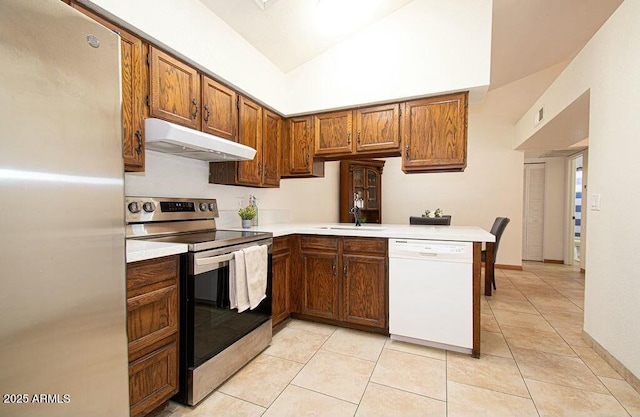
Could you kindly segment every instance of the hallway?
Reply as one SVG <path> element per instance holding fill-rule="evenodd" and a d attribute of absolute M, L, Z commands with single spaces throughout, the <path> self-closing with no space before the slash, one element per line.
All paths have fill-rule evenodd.
<path fill-rule="evenodd" d="M 525 261 L 524 271 L 496 270 L 497 289 L 492 297 L 482 298 L 482 355 L 480 361 L 465 355 L 393 341 L 387 337 L 291 319 L 275 334 L 272 345 L 222 386 L 194 410 L 171 403 L 164 416 L 373 416 L 640 416 L 640 395 L 582 340 L 584 276 L 574 267 Z"/>

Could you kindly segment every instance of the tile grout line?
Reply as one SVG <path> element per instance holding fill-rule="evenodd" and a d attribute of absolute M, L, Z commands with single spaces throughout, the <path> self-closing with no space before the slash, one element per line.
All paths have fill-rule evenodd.
<path fill-rule="evenodd" d="M 522 379 L 522 381 L 525 387 L 536 412 L 538 415 L 540 417 L 540 412 L 531 392 L 529 387 L 526 382 L 525 378 L 513 352 L 511 346 L 502 332 L 502 328 L 495 315 L 494 311 L 490 304 L 489 305 L 488 300 L 489 308 L 494 316 L 494 317 L 499 328 L 502 336 L 507 346 L 518 371 Z M 526 298 L 526 297 L 519 289 L 516 284 L 507 277 L 507 278 L 516 289 Z"/>

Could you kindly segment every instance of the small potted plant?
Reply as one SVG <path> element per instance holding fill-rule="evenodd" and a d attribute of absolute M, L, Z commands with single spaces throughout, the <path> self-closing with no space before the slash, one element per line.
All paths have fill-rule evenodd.
<path fill-rule="evenodd" d="M 255 207 L 251 206 L 246 206 L 248 207 L 240 208 L 238 212 L 238 213 L 242 220 L 242 227 L 245 228 L 250 228 L 252 219 L 256 216 L 257 213 Z"/>

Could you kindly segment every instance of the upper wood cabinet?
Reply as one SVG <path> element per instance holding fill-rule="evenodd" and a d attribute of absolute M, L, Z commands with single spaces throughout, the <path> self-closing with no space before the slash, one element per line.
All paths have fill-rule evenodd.
<path fill-rule="evenodd" d="M 353 153 L 352 139 L 353 123 L 353 110 L 319 114 L 314 116 L 314 129 L 315 155 L 320 157 L 324 156 L 349 155 Z"/>
<path fill-rule="evenodd" d="M 262 129 L 263 125 L 262 120 L 263 111 L 262 107 L 250 100 L 240 96 L 239 105 L 239 113 L 240 117 L 239 128 L 239 143 L 250 147 L 256 149 L 256 154 L 253 160 L 238 162 L 237 183 L 244 185 L 249 185 L 260 186 L 262 182 L 262 145 Z"/>
<path fill-rule="evenodd" d="M 220 137 L 234 141 L 238 140 L 237 136 L 238 124 L 238 96 L 235 91 L 202 74 L 202 131 Z"/>
<path fill-rule="evenodd" d="M 197 70 L 187 65 L 152 46 L 149 51 L 150 79 L 150 116 L 159 118 L 195 129 L 200 131 L 201 121 L 201 108 L 200 75 Z"/>
<path fill-rule="evenodd" d="M 253 160 L 234 162 L 210 162 L 210 170 L 209 183 L 236 185 L 259 187 L 278 187 L 280 179 L 280 151 L 283 121 L 280 116 L 263 108 L 255 102 L 240 96 L 239 101 L 239 142 L 256 149 L 256 154 Z"/>
<path fill-rule="evenodd" d="M 314 129 L 315 151 L 316 155 L 323 158 L 333 158 L 352 157 L 360 155 L 377 156 L 400 156 L 399 134 L 400 112 L 398 103 L 391 104 L 336 112 L 319 114 L 314 116 Z"/>
<path fill-rule="evenodd" d="M 400 136 L 399 132 L 400 120 L 399 103 L 356 109 L 354 118 L 356 143 L 356 153 L 361 154 L 373 152 L 390 151 L 387 155 L 399 155 L 400 147 Z"/>
<path fill-rule="evenodd" d="M 313 131 L 313 116 L 306 116 L 304 117 L 296 117 L 288 119 L 285 124 L 285 132 L 283 143 L 282 152 L 281 177 L 324 177 L 324 162 L 315 158 Z"/>
<path fill-rule="evenodd" d="M 262 143 L 262 169 L 258 171 L 262 174 L 262 184 L 266 186 L 278 187 L 280 182 L 280 159 L 283 124 L 283 119 L 278 115 L 264 108 L 263 114 Z"/>
<path fill-rule="evenodd" d="M 144 120 L 146 116 L 145 98 L 147 94 L 147 71 L 144 58 L 144 46 L 142 40 L 97 15 L 75 2 L 70 2 L 71 6 L 97 22 L 119 34 L 121 41 L 121 76 L 122 110 L 123 140 L 123 157 L 126 171 L 144 171 L 145 165 L 144 126 Z"/>
<path fill-rule="evenodd" d="M 466 166 L 467 142 L 467 106 L 468 92 L 460 93 L 411 101 L 403 103 L 401 130 L 403 148 L 402 163 L 403 172 L 454 171 L 463 171 Z"/>

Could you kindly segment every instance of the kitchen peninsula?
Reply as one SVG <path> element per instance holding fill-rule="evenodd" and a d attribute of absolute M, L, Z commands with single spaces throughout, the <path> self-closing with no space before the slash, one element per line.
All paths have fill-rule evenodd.
<path fill-rule="evenodd" d="M 384 334 L 393 334 L 389 318 L 389 240 L 403 239 L 410 243 L 425 242 L 449 244 L 447 249 L 456 251 L 463 242 L 469 246 L 470 265 L 468 279 L 463 279 L 471 292 L 469 299 L 463 303 L 472 313 L 469 350 L 474 357 L 480 357 L 480 327 L 481 259 L 482 242 L 486 243 L 488 256 L 492 255 L 495 236 L 479 227 L 467 226 L 436 226 L 385 224 L 366 224 L 359 227 L 346 223 L 302 223 L 298 224 L 276 224 L 254 227 L 247 230 L 273 233 L 274 239 L 273 262 L 273 320 L 276 324 L 289 316 Z M 434 286 L 434 290 L 441 291 L 450 283 L 445 272 Z M 447 320 L 449 317 L 422 317 L 417 312 L 414 318 L 418 323 L 430 320 Z M 433 346 L 458 350 L 458 346 L 419 340 Z M 485 286 L 489 286 L 493 276 L 493 270 L 487 270 L 485 277 Z M 433 255 L 421 253 L 420 257 Z"/>

